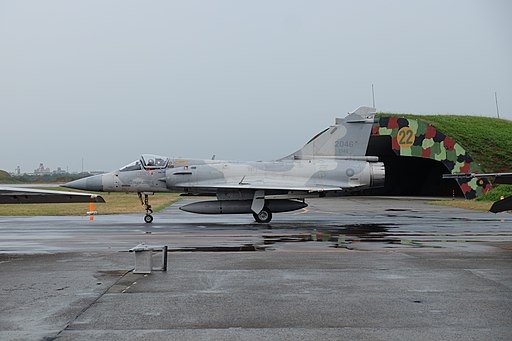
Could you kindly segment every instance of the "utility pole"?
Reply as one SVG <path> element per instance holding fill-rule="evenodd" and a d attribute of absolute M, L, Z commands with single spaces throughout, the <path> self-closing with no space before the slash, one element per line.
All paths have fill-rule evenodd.
<path fill-rule="evenodd" d="M 373 104 L 373 108 L 377 108 L 375 106 L 375 102 L 374 89 L 374 85 L 372 82 L 372 96 Z"/>
<path fill-rule="evenodd" d="M 496 107 L 497 117 L 500 118 L 499 113 L 498 101 L 497 96 L 497 92 L 495 92 L 495 99 Z"/>

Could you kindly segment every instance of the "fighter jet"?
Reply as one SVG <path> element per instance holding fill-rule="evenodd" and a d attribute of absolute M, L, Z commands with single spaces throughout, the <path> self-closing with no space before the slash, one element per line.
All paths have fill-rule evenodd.
<path fill-rule="evenodd" d="M 153 220 L 152 211 L 148 196 L 157 192 L 175 192 L 187 194 L 204 194 L 215 195 L 217 200 L 195 202 L 179 207 L 183 211 L 202 214 L 252 214 L 258 223 L 267 223 L 271 221 L 273 213 L 292 211 L 307 207 L 306 199 L 312 197 L 323 197 L 329 192 L 344 194 L 351 191 L 383 186 L 385 178 L 384 164 L 375 157 L 365 155 L 375 114 L 375 108 L 361 107 L 343 119 L 336 119 L 335 124 L 316 135 L 300 150 L 278 160 L 266 162 L 245 162 L 214 160 L 175 159 L 156 155 L 144 154 L 140 159 L 112 172 L 73 181 L 62 186 L 89 191 L 110 192 L 136 192 L 146 210 L 144 221 L 150 224 Z"/>

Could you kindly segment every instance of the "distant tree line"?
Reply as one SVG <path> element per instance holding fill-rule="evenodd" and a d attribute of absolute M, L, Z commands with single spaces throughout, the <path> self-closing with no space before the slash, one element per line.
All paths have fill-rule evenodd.
<path fill-rule="evenodd" d="M 11 175 L 4 171 L 0 170 L 0 183 L 9 184 L 35 183 L 63 183 L 93 175 L 87 172 L 75 174 L 60 174 L 38 175 L 31 175 L 25 174 L 17 176 Z"/>

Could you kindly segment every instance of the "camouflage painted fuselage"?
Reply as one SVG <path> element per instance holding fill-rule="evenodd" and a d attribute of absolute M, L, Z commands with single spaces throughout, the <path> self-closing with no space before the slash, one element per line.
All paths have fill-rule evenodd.
<path fill-rule="evenodd" d="M 120 170 L 97 176 L 95 180 L 91 179 L 88 187 L 97 191 L 112 192 L 168 192 L 211 193 L 248 190 L 261 190 L 284 193 L 291 192 L 303 192 L 307 193 L 340 190 L 362 189 L 382 185 L 384 180 L 383 163 L 358 160 L 291 160 L 267 162 L 240 162 L 180 159 L 169 163 L 168 167 L 164 169 L 144 169 L 129 171 Z"/>

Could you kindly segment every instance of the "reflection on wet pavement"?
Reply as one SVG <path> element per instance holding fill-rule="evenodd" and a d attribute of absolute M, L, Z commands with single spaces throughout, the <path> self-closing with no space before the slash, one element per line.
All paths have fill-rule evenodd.
<path fill-rule="evenodd" d="M 45 253 L 79 251 L 125 251 L 142 242 L 151 245 L 168 245 L 170 252 L 197 252 L 290 251 L 318 252 L 423 250 L 479 251 L 497 248 L 497 243 L 512 242 L 512 219 L 510 214 L 495 215 L 491 213 L 471 211 L 428 205 L 425 201 L 351 197 L 347 198 L 329 198 L 310 200 L 308 209 L 289 213 L 276 214 L 273 221 L 268 224 L 256 224 L 251 215 L 197 215 L 181 211 L 178 207 L 193 201 L 186 199 L 155 215 L 154 224 L 144 224 L 140 215 L 123 215 L 99 216 L 92 222 L 85 217 L 0 217 L 0 253 Z"/>

